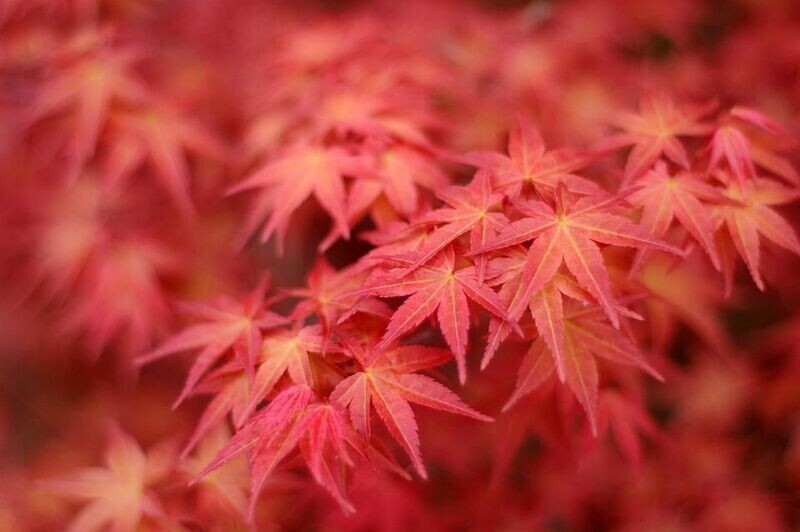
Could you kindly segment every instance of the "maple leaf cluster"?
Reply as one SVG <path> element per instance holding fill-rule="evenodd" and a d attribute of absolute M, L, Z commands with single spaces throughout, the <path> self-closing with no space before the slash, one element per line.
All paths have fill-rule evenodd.
<path fill-rule="evenodd" d="M 508 7 L 505 2 L 334 2 L 85 0 L 0 3 L 0 235 L 0 339 L 0 449 L 0 529 L 82 531 L 292 529 L 371 530 L 439 529 L 788 530 L 800 524 L 794 492 L 800 485 L 800 362 L 797 201 L 800 196 L 797 129 L 800 11 L 790 3 L 546 1 Z"/>

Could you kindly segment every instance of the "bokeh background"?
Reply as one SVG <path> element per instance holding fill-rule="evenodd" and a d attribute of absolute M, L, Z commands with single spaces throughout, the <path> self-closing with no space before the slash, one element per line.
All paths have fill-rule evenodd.
<path fill-rule="evenodd" d="M 280 143 L 301 134 L 313 121 L 366 120 L 390 92 L 403 103 L 392 117 L 398 127 L 422 131 L 441 150 L 504 149 L 508 129 L 520 112 L 532 118 L 550 145 L 591 146 L 605 134 L 607 113 L 634 107 L 646 91 L 663 91 L 680 100 L 750 105 L 769 113 L 793 132 L 800 132 L 800 3 L 790 0 L 606 0 L 397 2 L 225 0 L 0 0 L 0 530 L 63 530 L 77 506 L 53 494 L 40 482 L 101 463 L 110 424 L 123 427 L 147 450 L 186 438 L 206 402 L 199 397 L 172 411 L 189 359 L 176 357 L 138 371 L 131 361 L 170 334 L 181 321 L 174 302 L 246 291 L 267 270 L 275 287 L 301 286 L 330 227 L 327 218 L 311 203 L 293 218 L 282 253 L 241 233 L 247 223 L 247 198 L 224 192 Z M 745 279 L 724 299 L 721 280 L 692 263 L 676 271 L 652 271 L 651 283 L 683 319 L 665 325 L 661 350 L 671 362 L 666 383 L 649 383 L 641 392 L 642 405 L 656 422 L 635 461 L 609 435 L 596 439 L 559 429 L 555 399 L 537 396 L 538 406 L 514 410 L 488 425 L 418 411 L 429 482 L 358 475 L 351 494 L 360 511 L 350 518 L 294 471 L 283 472 L 261 499 L 258 530 L 797 530 L 800 521 L 800 261 L 789 254 L 765 252 L 763 267 L 769 288 L 763 293 Z M 210 495 L 172 475 L 157 491 L 180 525 L 190 530 L 244 530 L 245 524 L 202 499 Z M 472 403 L 495 411 L 512 388 L 519 358 L 512 353 L 475 375 L 460 393 Z M 326 254 L 335 267 L 349 263 L 367 248 L 362 241 L 335 242 Z M 178 160 L 144 141 L 161 134 L 177 143 Z M 112 88 L 105 100 L 79 99 L 90 83 Z M 247 472 L 232 471 L 229 489 L 247 494 Z M 600 161 L 590 171 L 599 182 L 607 180 L 612 163 Z M 92 105 L 106 106 L 100 121 L 80 120 Z M 798 227 L 800 211 L 791 205 L 780 211 Z M 162 530 L 163 523 L 143 523 L 142 530 Z"/>

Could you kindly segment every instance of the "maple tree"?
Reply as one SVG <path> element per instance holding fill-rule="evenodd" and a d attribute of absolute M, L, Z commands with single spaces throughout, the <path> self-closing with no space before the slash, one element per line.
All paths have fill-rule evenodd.
<path fill-rule="evenodd" d="M 793 3 L 569 0 L 562 2 L 345 2 L 77 0 L 0 1 L 0 479 L 0 530 L 448 530 L 452 529 L 793 530 L 799 526 L 794 494 L 800 486 L 799 363 L 798 121 L 799 10 Z"/>

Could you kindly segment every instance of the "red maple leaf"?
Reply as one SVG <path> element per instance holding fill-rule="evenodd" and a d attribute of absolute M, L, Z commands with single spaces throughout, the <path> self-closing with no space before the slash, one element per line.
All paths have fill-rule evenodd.
<path fill-rule="evenodd" d="M 98 38 L 96 48 L 84 53 L 57 71 L 42 87 L 29 111 L 32 122 L 66 110 L 74 116 L 73 132 L 70 136 L 68 148 L 68 163 L 65 174 L 69 180 L 75 179 L 83 166 L 93 155 L 103 126 L 113 103 L 140 104 L 151 98 L 150 93 L 132 72 L 132 66 L 140 54 L 132 49 L 113 49 Z"/>
<path fill-rule="evenodd" d="M 446 175 L 429 154 L 423 152 L 404 145 L 397 144 L 384 148 L 376 153 L 374 171 L 370 177 L 378 180 L 382 187 L 383 192 L 390 205 L 400 214 L 407 216 L 415 213 L 419 207 L 419 197 L 418 187 L 422 187 L 432 190 L 442 189 L 449 183 Z"/>
<path fill-rule="evenodd" d="M 265 309 L 264 294 L 268 287 L 268 281 L 265 277 L 254 290 L 239 301 L 225 296 L 209 303 L 187 303 L 183 305 L 186 312 L 207 322 L 190 326 L 166 341 L 162 345 L 137 359 L 139 364 L 145 364 L 175 353 L 191 350 L 200 350 L 196 359 L 188 375 L 183 389 L 176 403 L 180 403 L 193 389 L 207 371 L 232 347 L 236 347 L 236 353 L 241 365 L 250 377 L 254 376 L 256 360 L 262 347 L 262 331 L 286 322 L 286 319 Z"/>
<path fill-rule="evenodd" d="M 397 140 L 413 145 L 424 147 L 430 144 L 422 128 L 434 120 L 417 105 L 397 91 L 393 91 L 388 87 L 389 79 L 376 79 L 376 85 L 368 91 L 354 89 L 352 85 L 324 86 L 320 94 L 312 94 L 299 105 L 299 114 L 308 116 L 315 134 L 321 137 L 331 131 L 343 137 L 350 132 L 370 139 L 386 142 Z"/>
<path fill-rule="evenodd" d="M 486 245 L 507 222 L 507 218 L 500 209 L 502 205 L 502 195 L 492 191 L 489 172 L 480 169 L 467 187 L 453 186 L 437 192 L 437 196 L 449 206 L 425 213 L 415 220 L 415 224 L 443 224 L 432 232 L 418 250 L 410 255 L 410 264 L 405 270 L 406 275 L 425 264 L 447 246 L 464 235 L 469 234 L 469 245 L 471 250 Z M 481 279 L 485 266 L 483 259 L 477 258 L 476 265 Z"/>
<path fill-rule="evenodd" d="M 632 191 L 627 191 L 612 197 L 584 197 L 572 203 L 567 197 L 563 187 L 557 195 L 556 209 L 543 202 L 533 200 L 518 203 L 517 207 L 525 217 L 511 224 L 489 243 L 471 252 L 471 254 L 486 253 L 536 239 L 530 247 L 519 287 L 510 303 L 509 313 L 512 317 L 519 316 L 533 294 L 551 280 L 563 262 L 581 285 L 595 298 L 606 313 L 614 326 L 618 327 L 618 312 L 600 250 L 595 242 L 616 246 L 659 249 L 680 255 L 682 251 L 655 238 L 643 228 L 624 217 L 612 212 Z"/>
<path fill-rule="evenodd" d="M 563 183 L 571 191 L 584 194 L 596 194 L 602 192 L 598 185 L 572 173 L 589 165 L 598 157 L 597 153 L 583 151 L 572 149 L 561 149 L 546 151 L 544 143 L 538 130 L 529 121 L 520 117 L 510 132 L 508 144 L 508 156 L 493 152 L 472 152 L 458 158 L 462 162 L 491 170 L 493 188 L 502 192 L 510 198 L 518 198 L 526 185 L 530 185 L 539 195 L 551 195 L 559 183 Z"/>
<path fill-rule="evenodd" d="M 191 152 L 210 159 L 223 160 L 226 155 L 226 148 L 221 141 L 204 129 L 200 124 L 173 111 L 153 106 L 132 111 L 120 111 L 111 115 L 112 135 L 111 146 L 106 160 L 105 178 L 113 183 L 126 178 L 147 160 L 152 165 L 160 184 L 184 215 L 193 215 L 194 210 L 189 191 L 189 168 L 185 152 Z"/>
<path fill-rule="evenodd" d="M 662 432 L 648 411 L 640 394 L 629 393 L 613 390 L 604 390 L 598 407 L 598 433 L 601 437 L 604 432 L 611 431 L 618 448 L 637 471 L 641 465 L 642 445 L 640 434 L 657 441 L 662 439 Z"/>
<path fill-rule="evenodd" d="M 326 341 L 334 327 L 343 316 L 352 314 L 354 311 L 363 312 L 388 319 L 391 315 L 391 309 L 384 303 L 374 298 L 359 298 L 353 293 L 363 286 L 368 277 L 367 270 L 360 270 L 353 266 L 337 271 L 321 256 L 315 263 L 307 277 L 307 287 L 285 290 L 290 297 L 302 298 L 288 317 L 292 320 L 301 321 L 315 315 L 320 321 Z"/>
<path fill-rule="evenodd" d="M 679 105 L 664 95 L 652 94 L 641 98 L 639 105 L 639 114 L 624 112 L 615 113 L 610 119 L 611 123 L 626 132 L 609 138 L 602 142 L 602 147 L 620 147 L 630 145 L 634 146 L 627 159 L 624 182 L 628 183 L 648 170 L 657 159 L 663 155 L 675 164 L 688 169 L 690 165 L 690 159 L 679 137 L 708 135 L 712 130 L 712 126 L 699 121 L 717 107 L 715 102 L 702 105 Z"/>
<path fill-rule="evenodd" d="M 788 188 L 768 179 L 758 178 L 743 183 L 722 177 L 728 184 L 725 194 L 732 202 L 717 206 L 715 212 L 717 221 L 726 226 L 734 248 L 744 262 L 754 281 L 760 290 L 764 290 L 765 286 L 760 273 L 761 236 L 787 250 L 800 256 L 800 241 L 791 225 L 771 207 L 788 203 L 797 199 L 800 194 L 797 190 Z M 733 258 L 732 254 L 724 254 L 723 272 L 726 276 L 726 293 L 732 284 Z"/>
<path fill-rule="evenodd" d="M 791 162 L 775 153 L 774 145 L 779 143 L 794 147 L 798 142 L 785 128 L 769 117 L 754 109 L 736 106 L 731 109 L 727 120 L 715 131 L 710 144 L 710 154 L 707 173 L 711 173 L 719 169 L 728 170 L 742 185 L 756 177 L 756 165 L 795 185 L 800 184 L 800 177 Z M 766 133 L 770 143 L 763 143 L 756 133 Z"/>
<path fill-rule="evenodd" d="M 548 319 L 558 340 L 544 333 L 531 345 L 519 370 L 516 389 L 504 407 L 504 411 L 512 406 L 521 398 L 537 388 L 557 370 L 559 379 L 567 384 L 587 413 L 593 434 L 597 433 L 596 409 L 597 403 L 598 376 L 597 367 L 592 354 L 614 362 L 641 368 L 659 380 L 663 380 L 659 373 L 649 364 L 632 339 L 603 323 L 602 314 L 597 307 L 584 307 L 570 304 L 565 311 L 560 293 L 553 290 L 551 294 L 544 293 L 541 297 L 547 300 L 554 315 Z M 558 351 L 550 350 L 549 345 L 557 342 L 562 344 Z"/>
<path fill-rule="evenodd" d="M 472 266 L 456 269 L 455 253 L 448 247 L 438 258 L 406 275 L 406 270 L 402 269 L 399 276 L 397 270 L 384 271 L 376 270 L 359 293 L 366 293 L 384 297 L 409 296 L 392 316 L 385 333 L 376 349 L 382 349 L 396 341 L 416 327 L 426 318 L 436 312 L 440 328 L 445 339 L 455 355 L 460 382 L 466 382 L 466 350 L 470 321 L 468 299 L 472 300 L 501 320 L 508 320 L 508 315 L 502 302 L 495 292 L 478 280 L 476 269 Z"/>
<path fill-rule="evenodd" d="M 666 165 L 656 163 L 654 170 L 644 175 L 637 183 L 640 188 L 631 195 L 631 202 L 643 208 L 641 225 L 656 238 L 664 238 L 674 219 L 676 218 L 707 254 L 716 269 L 720 269 L 720 260 L 714 239 L 714 225 L 711 219 L 710 209 L 700 201 L 713 202 L 725 201 L 725 197 L 718 189 L 689 172 L 680 172 L 671 176 L 667 171 Z M 637 262 L 641 263 L 645 252 L 640 252 Z"/>
<path fill-rule="evenodd" d="M 261 232 L 261 241 L 265 242 L 277 232 L 279 250 L 282 250 L 287 225 L 293 212 L 312 194 L 331 217 L 338 232 L 343 238 L 349 238 L 350 230 L 347 218 L 346 191 L 343 177 L 352 162 L 352 157 L 341 148 L 327 147 L 313 143 L 301 142 L 288 148 L 262 165 L 237 185 L 230 189 L 230 194 L 253 189 L 260 189 L 248 215 L 243 231 L 243 238 L 249 237 L 264 218 L 268 218 Z"/>
<path fill-rule="evenodd" d="M 380 349 L 373 343 L 359 344 L 345 340 L 345 351 L 356 359 L 362 370 L 341 381 L 331 394 L 331 399 L 347 407 L 354 427 L 369 439 L 370 433 L 370 404 L 374 408 L 394 438 L 410 458 L 415 468 L 422 478 L 428 477 L 420 455 L 417 423 L 409 403 L 414 403 L 451 413 L 462 415 L 485 421 L 492 421 L 489 417 L 481 414 L 464 403 L 451 391 L 431 378 L 414 372 L 440 365 L 450 358 L 450 353 L 445 350 L 419 346 L 390 346 Z"/>
<path fill-rule="evenodd" d="M 285 374 L 292 383 L 313 387 L 317 381 L 315 374 L 315 361 L 311 353 L 323 354 L 330 346 L 324 341 L 318 324 L 301 328 L 285 329 L 268 332 L 261 343 L 255 368 L 255 375 L 249 378 L 239 361 L 233 360 L 207 375 L 190 393 L 205 393 L 214 395 L 198 421 L 195 430 L 184 449 L 183 456 L 187 455 L 209 430 L 215 427 L 230 413 L 235 428 L 240 427 L 247 422 L 260 403 L 272 393 Z"/>
<path fill-rule="evenodd" d="M 251 497 L 249 514 L 252 521 L 257 500 L 265 482 L 277 468 L 298 446 L 306 464 L 315 481 L 329 492 L 347 513 L 355 510 L 344 494 L 344 466 L 353 466 L 352 452 L 366 458 L 363 440 L 352 427 L 338 405 L 320 400 L 312 389 L 305 385 L 299 384 L 286 389 L 236 433 L 197 477 L 195 482 L 245 451 L 249 451 L 248 459 L 251 472 Z"/>
<path fill-rule="evenodd" d="M 112 342 L 121 347 L 126 356 L 137 356 L 162 334 L 171 317 L 163 284 L 163 279 L 180 271 L 184 264 L 183 259 L 160 242 L 143 235 L 116 239 L 107 238 L 98 243 L 73 292 L 69 312 L 64 313 L 60 325 L 64 331 L 81 333 L 88 339 L 90 355 L 99 356 Z"/>

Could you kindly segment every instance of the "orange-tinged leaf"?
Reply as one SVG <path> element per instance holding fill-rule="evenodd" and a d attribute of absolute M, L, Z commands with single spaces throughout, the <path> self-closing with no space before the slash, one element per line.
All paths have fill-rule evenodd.
<path fill-rule="evenodd" d="M 636 183 L 643 187 L 632 195 L 632 202 L 643 207 L 642 224 L 655 238 L 663 238 L 675 218 L 679 221 L 682 225 L 701 246 L 708 256 L 716 269 L 720 269 L 720 261 L 714 240 L 714 227 L 708 208 L 701 203 L 701 199 L 708 201 L 724 202 L 724 197 L 717 189 L 688 173 L 680 173 L 674 176 L 667 175 L 665 165 L 657 165 L 655 170 Z M 644 256 L 641 252 L 639 260 Z"/>
<path fill-rule="evenodd" d="M 397 144 L 377 150 L 372 160 L 357 172 L 357 177 L 365 180 L 369 180 L 377 185 L 378 194 L 383 193 L 391 206 L 401 215 L 409 216 L 415 213 L 420 207 L 420 196 L 418 188 L 422 187 L 433 190 L 445 187 L 449 181 L 441 169 L 430 156 L 419 150 L 401 144 Z"/>
<path fill-rule="evenodd" d="M 286 373 L 293 383 L 310 387 L 314 387 L 314 378 L 310 360 L 311 352 L 321 353 L 324 347 L 324 343 L 319 326 L 308 326 L 297 330 L 279 330 L 268 334 L 263 340 L 259 357 L 259 365 L 251 386 L 248 403 L 235 422 L 239 426 L 270 392 L 281 377 Z"/>
<path fill-rule="evenodd" d="M 616 363 L 639 367 L 658 380 L 663 381 L 663 377 L 649 364 L 634 343 L 619 332 L 600 322 L 587 320 L 573 320 L 565 322 L 570 335 L 585 346 L 588 350 L 597 355 Z"/>
<path fill-rule="evenodd" d="M 609 326 L 601 321 L 602 315 L 597 307 L 579 306 L 575 304 L 564 305 L 559 287 L 564 284 L 552 282 L 531 301 L 531 310 L 540 335 L 531 345 L 519 370 L 516 388 L 503 410 L 508 409 L 524 396 L 538 388 L 557 368 L 560 380 L 566 383 L 586 411 L 593 431 L 596 436 L 597 423 L 595 416 L 597 397 L 598 377 L 596 363 L 591 355 L 595 355 L 615 363 L 638 367 L 659 380 L 663 380 L 659 372 L 650 365 L 633 341 L 620 331 Z"/>

